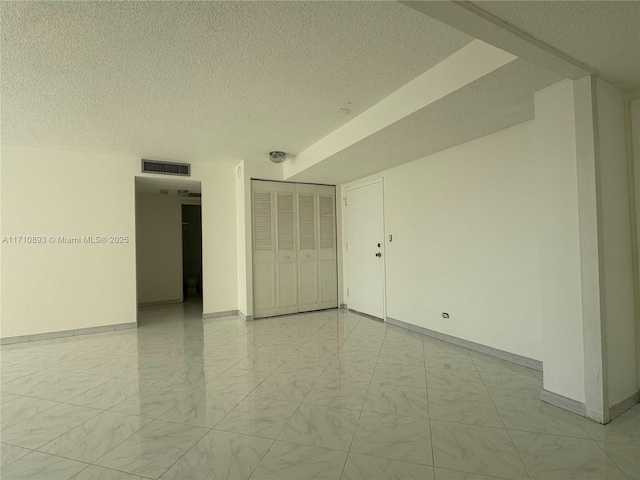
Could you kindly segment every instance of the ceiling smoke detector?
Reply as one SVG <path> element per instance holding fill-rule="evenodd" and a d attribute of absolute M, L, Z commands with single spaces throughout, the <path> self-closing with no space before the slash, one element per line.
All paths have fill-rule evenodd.
<path fill-rule="evenodd" d="M 278 164 L 283 162 L 286 158 L 286 153 L 281 151 L 273 151 L 269 153 L 269 158 L 271 162 Z"/>

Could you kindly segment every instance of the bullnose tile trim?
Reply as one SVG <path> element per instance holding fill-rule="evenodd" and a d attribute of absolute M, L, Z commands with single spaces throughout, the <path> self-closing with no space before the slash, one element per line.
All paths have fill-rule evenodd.
<path fill-rule="evenodd" d="M 541 401 L 545 402 L 571 412 L 581 416 L 585 416 L 585 404 L 549 391 L 542 389 L 540 397 Z"/>
<path fill-rule="evenodd" d="M 540 371 L 543 371 L 543 364 L 541 361 L 508 352 L 481 344 L 456 337 L 415 325 L 407 323 L 391 317 L 386 317 L 386 322 L 396 326 L 400 327 L 434 338 L 459 346 L 485 354 L 529 368 Z"/>
<path fill-rule="evenodd" d="M 203 313 L 201 318 L 206 319 L 218 318 L 222 317 L 238 315 L 239 311 L 237 310 L 231 310 L 227 311 L 219 311 L 217 312 Z"/>
<path fill-rule="evenodd" d="M 619 416 L 627 411 L 640 402 L 640 390 L 632 394 L 620 402 L 610 407 L 610 416 L 611 420 Z"/>
<path fill-rule="evenodd" d="M 253 321 L 254 319 L 253 315 L 247 315 L 243 312 L 239 310 L 238 311 L 237 315 L 241 318 L 247 322 Z"/>
<path fill-rule="evenodd" d="M 37 341 L 68 337 L 75 336 L 115 331 L 133 328 L 137 328 L 137 322 L 130 322 L 128 323 L 107 325 L 94 327 L 88 327 L 80 329 L 48 332 L 38 334 L 0 338 L 0 345 L 5 345 Z"/>
<path fill-rule="evenodd" d="M 168 299 L 170 300 L 166 300 L 147 302 L 142 302 L 138 303 L 138 307 L 141 308 L 151 307 L 158 306 L 175 304 L 179 303 L 183 303 L 182 300 L 178 299 Z"/>

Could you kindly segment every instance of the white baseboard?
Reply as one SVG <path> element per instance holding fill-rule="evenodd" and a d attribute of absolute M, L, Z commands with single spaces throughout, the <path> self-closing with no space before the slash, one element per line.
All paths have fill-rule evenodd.
<path fill-rule="evenodd" d="M 411 324 L 390 317 L 386 317 L 386 322 L 434 338 L 459 346 L 498 358 L 507 361 L 539 371 L 543 371 L 543 366 L 541 361 L 533 359 L 470 341 Z"/>
<path fill-rule="evenodd" d="M 137 328 L 137 322 L 130 322 L 130 323 L 107 325 L 103 326 L 89 327 L 78 329 L 62 331 L 58 331 L 29 335 L 9 337 L 0 338 L 0 345 L 4 345 L 28 342 L 83 335 L 121 330 L 133 328 Z"/>
<path fill-rule="evenodd" d="M 238 310 L 238 311 L 237 315 L 247 322 L 253 321 L 254 319 L 253 315 L 247 315 L 243 313 L 244 312 Z"/>
<path fill-rule="evenodd" d="M 202 318 L 205 319 L 219 318 L 222 317 L 238 315 L 238 310 L 230 310 L 228 311 L 224 311 L 205 313 L 202 314 Z"/>
<path fill-rule="evenodd" d="M 610 407 L 610 416 L 611 420 L 621 415 L 627 411 L 640 402 L 640 390 L 629 396 L 620 402 Z"/>
<path fill-rule="evenodd" d="M 138 307 L 141 308 L 157 306 L 176 304 L 178 303 L 182 303 L 182 299 L 168 299 L 170 300 L 166 300 L 147 302 L 142 302 L 138 303 Z"/>
<path fill-rule="evenodd" d="M 543 389 L 542 389 L 540 397 L 541 401 L 545 402 L 571 412 L 581 416 L 585 416 L 585 405 L 582 403 Z"/>

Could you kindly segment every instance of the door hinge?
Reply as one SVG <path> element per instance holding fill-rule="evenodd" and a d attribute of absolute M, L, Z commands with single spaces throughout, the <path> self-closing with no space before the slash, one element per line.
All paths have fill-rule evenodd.
<path fill-rule="evenodd" d="M 347 197 L 345 197 L 344 200 L 344 205 L 347 206 Z"/>
<path fill-rule="evenodd" d="M 350 294 L 349 292 L 349 288 L 347 288 L 347 296 L 351 295 Z"/>
<path fill-rule="evenodd" d="M 348 241 L 346 244 L 346 250 L 348 253 L 349 248 L 348 247 Z"/>

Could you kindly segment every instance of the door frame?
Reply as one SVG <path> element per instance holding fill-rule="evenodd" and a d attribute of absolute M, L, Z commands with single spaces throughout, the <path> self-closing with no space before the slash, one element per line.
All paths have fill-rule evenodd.
<path fill-rule="evenodd" d="M 204 274 L 203 249 L 204 249 L 202 240 L 203 236 L 202 211 L 202 206 L 201 197 L 197 199 L 187 197 L 180 200 L 179 219 L 180 230 L 179 243 L 180 267 L 180 280 L 182 285 L 181 292 L 181 303 L 184 303 L 185 299 L 184 292 L 184 248 L 182 235 L 183 223 L 183 206 L 187 205 L 192 206 L 200 206 L 200 226 L 201 256 L 201 269 L 200 274 L 202 277 L 202 282 L 200 295 L 204 300 Z"/>
<path fill-rule="evenodd" d="M 382 222 L 383 234 L 382 251 L 383 267 L 382 271 L 383 303 L 383 321 L 387 323 L 387 293 L 386 270 L 386 252 L 387 234 L 385 220 L 384 209 L 385 205 L 384 200 L 384 177 L 378 177 L 378 178 L 355 184 L 350 185 L 344 189 L 344 198 L 345 203 L 342 204 L 343 212 L 343 232 L 344 236 L 342 248 L 343 259 L 345 259 L 344 263 L 346 267 L 343 271 L 343 280 L 346 285 L 349 273 L 349 259 L 346 247 L 348 240 L 349 225 L 348 206 L 346 203 L 348 192 L 376 184 L 380 184 L 382 207 Z M 343 284 L 343 293 L 345 300 L 348 298 L 346 294 L 346 289 Z M 349 309 L 349 305 L 346 301 L 347 309 Z"/>

